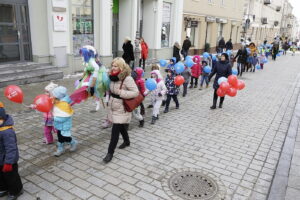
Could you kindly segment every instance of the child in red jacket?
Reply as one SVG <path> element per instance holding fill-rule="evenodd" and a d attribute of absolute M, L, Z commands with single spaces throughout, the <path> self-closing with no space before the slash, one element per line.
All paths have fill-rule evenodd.
<path fill-rule="evenodd" d="M 188 88 L 193 88 L 194 80 L 195 82 L 194 88 L 197 88 L 198 82 L 198 80 L 202 72 L 202 67 L 200 63 L 201 61 L 201 57 L 199 56 L 195 56 L 194 55 L 193 60 L 195 64 L 191 67 L 191 80 L 190 87 Z"/>

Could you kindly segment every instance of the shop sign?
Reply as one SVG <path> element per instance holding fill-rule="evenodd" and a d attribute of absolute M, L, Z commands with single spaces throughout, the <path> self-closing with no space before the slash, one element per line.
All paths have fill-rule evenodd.
<path fill-rule="evenodd" d="M 191 21 L 191 27 L 198 27 L 198 21 Z"/>
<path fill-rule="evenodd" d="M 207 16 L 206 18 L 206 22 L 216 22 L 216 18 L 211 16 Z"/>
<path fill-rule="evenodd" d="M 60 32 L 60 31 L 62 32 L 67 31 L 67 21 L 66 16 L 68 15 L 64 14 L 54 14 L 53 17 L 53 21 L 54 31 Z"/>

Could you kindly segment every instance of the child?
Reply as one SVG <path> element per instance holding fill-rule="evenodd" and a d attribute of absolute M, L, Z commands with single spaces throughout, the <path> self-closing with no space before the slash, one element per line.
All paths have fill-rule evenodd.
<path fill-rule="evenodd" d="M 142 68 L 138 67 L 133 71 L 135 74 L 135 76 L 133 77 L 138 88 L 141 94 L 143 95 L 145 91 L 145 82 L 143 78 L 142 78 L 144 71 Z M 139 120 L 139 127 L 143 127 L 144 125 L 144 119 L 143 115 L 145 114 L 145 111 L 143 103 L 141 103 L 139 107 L 136 108 L 133 112 L 133 116 L 137 119 Z"/>
<path fill-rule="evenodd" d="M 195 56 L 194 55 L 193 60 L 195 64 L 191 67 L 191 80 L 190 87 L 188 88 L 193 88 L 194 80 L 195 82 L 194 88 L 197 88 L 198 80 L 201 73 L 201 66 L 200 61 L 201 63 L 201 57 L 199 56 Z"/>
<path fill-rule="evenodd" d="M 5 197 L 3 196 L 8 195 L 7 199 L 12 200 L 17 199 L 23 192 L 23 185 L 20 177 L 18 171 L 18 163 L 19 155 L 16 135 L 13 126 L 14 122 L 11 116 L 6 114 L 3 103 L 0 102 L 0 197 Z"/>
<path fill-rule="evenodd" d="M 156 80 L 157 84 L 157 86 L 155 90 L 151 91 L 148 90 L 148 88 L 144 94 L 145 96 L 149 94 L 150 93 L 152 94 L 151 99 L 151 101 L 153 105 L 153 112 L 151 124 L 155 124 L 156 120 L 160 119 L 159 118 L 159 110 L 161 106 L 162 102 L 167 91 L 167 89 L 165 85 L 163 80 L 161 78 L 160 72 L 157 70 L 155 70 L 151 72 L 151 78 L 153 78 Z"/>
<path fill-rule="evenodd" d="M 232 68 L 234 67 L 235 57 L 232 53 L 230 56 L 230 64 Z"/>
<path fill-rule="evenodd" d="M 255 72 L 256 65 L 259 64 L 259 58 L 258 58 L 256 53 L 254 53 L 253 55 L 252 62 L 251 66 L 252 64 L 250 72 Z"/>
<path fill-rule="evenodd" d="M 67 94 L 67 90 L 66 88 L 62 86 L 57 86 L 52 92 L 53 97 L 55 98 L 54 101 L 53 113 L 54 119 L 54 126 L 57 131 L 58 139 L 57 147 L 58 145 L 57 151 L 53 154 L 58 157 L 63 154 L 65 150 L 64 147 L 65 143 L 69 143 L 71 146 L 70 151 L 72 152 L 76 151 L 77 145 L 77 141 L 71 136 L 72 120 L 72 116 L 74 112 L 70 105 L 71 101 L 71 100 Z"/>
<path fill-rule="evenodd" d="M 160 66 L 157 64 L 152 64 L 151 69 L 151 71 L 158 70 L 159 71 L 160 70 Z M 147 109 L 148 108 L 153 108 L 153 102 L 150 103 L 152 104 L 148 105 Z"/>
<path fill-rule="evenodd" d="M 44 140 L 46 144 L 52 144 L 54 142 L 53 139 L 52 131 L 55 132 L 55 130 L 53 124 L 53 115 L 52 111 L 51 111 L 47 113 L 43 113 L 44 120 L 45 124 L 44 125 Z M 52 96 L 52 91 L 59 85 L 52 83 L 54 82 L 50 82 L 45 88 L 45 92 L 48 96 Z"/>
<path fill-rule="evenodd" d="M 202 73 L 201 76 L 200 89 L 198 90 L 202 90 L 204 81 L 205 81 L 206 85 L 206 88 L 208 88 L 209 84 L 208 78 L 209 74 L 204 71 L 204 67 L 207 66 L 207 62 L 206 61 L 202 61 L 202 71 L 201 69 Z"/>
<path fill-rule="evenodd" d="M 175 70 L 176 58 L 174 57 L 170 59 L 169 64 L 165 70 L 166 73 L 169 69 L 170 69 L 174 71 Z"/>
<path fill-rule="evenodd" d="M 167 90 L 167 97 L 166 104 L 165 108 L 164 113 L 168 113 L 169 111 L 169 106 L 171 99 L 172 97 L 176 105 L 176 109 L 179 109 L 179 103 L 177 97 L 177 96 L 179 92 L 179 87 L 175 85 L 174 80 L 175 76 L 175 72 L 174 71 L 169 69 L 167 75 L 166 80 L 165 78 L 165 83 Z"/>
<path fill-rule="evenodd" d="M 264 62 L 266 58 L 264 54 L 261 54 L 259 58 L 259 61 L 262 71 L 264 67 Z"/>
<path fill-rule="evenodd" d="M 185 82 L 183 84 L 183 97 L 185 97 L 187 93 L 187 90 L 191 75 L 191 70 L 187 67 L 184 68 L 186 69 L 182 72 L 182 76 L 184 77 Z"/>

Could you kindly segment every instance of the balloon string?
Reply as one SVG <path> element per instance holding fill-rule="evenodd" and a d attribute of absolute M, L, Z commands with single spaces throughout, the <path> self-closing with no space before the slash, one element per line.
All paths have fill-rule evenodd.
<path fill-rule="evenodd" d="M 28 108 L 32 107 L 29 105 L 25 105 L 27 104 L 22 103 L 23 106 Z"/>

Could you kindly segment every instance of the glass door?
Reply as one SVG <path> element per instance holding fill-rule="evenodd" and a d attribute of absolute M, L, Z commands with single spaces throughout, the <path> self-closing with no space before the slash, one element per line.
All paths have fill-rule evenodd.
<path fill-rule="evenodd" d="M 0 62 L 4 62 L 21 61 L 31 60 L 31 47 L 28 15 L 28 9 L 27 4 L 10 3 L 1 3 L 1 0 L 0 1 Z"/>

